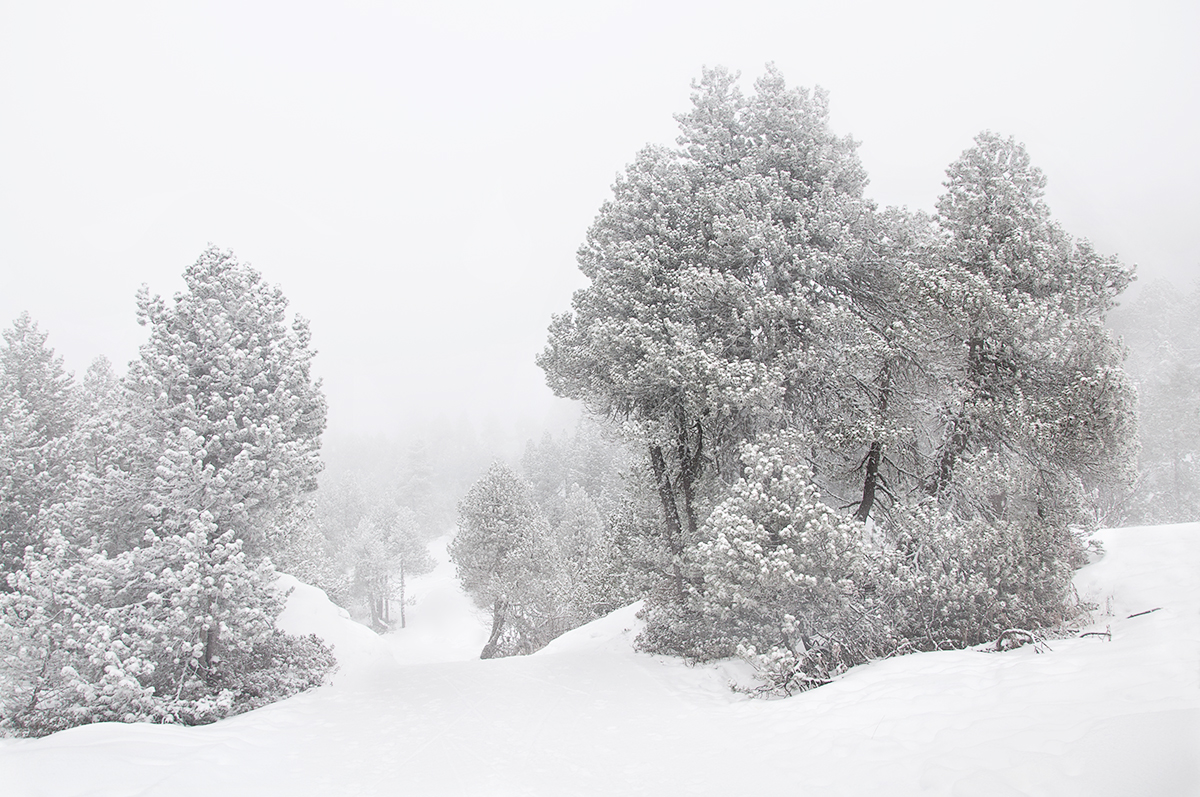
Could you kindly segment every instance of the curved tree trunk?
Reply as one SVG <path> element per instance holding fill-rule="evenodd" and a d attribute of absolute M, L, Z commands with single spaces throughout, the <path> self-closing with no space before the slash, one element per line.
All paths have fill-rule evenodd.
<path fill-rule="evenodd" d="M 672 482 L 662 447 L 652 443 L 649 448 L 651 465 L 664 514 L 669 542 L 674 559 L 673 572 L 677 595 L 681 600 L 684 595 L 684 575 L 681 563 L 688 539 L 695 539 L 698 532 L 698 523 L 696 503 L 696 486 L 703 472 L 703 428 L 698 420 L 695 424 L 695 445 L 690 444 L 687 423 L 681 412 L 677 432 L 677 447 L 680 464 L 676 482 Z"/>
<path fill-rule="evenodd" d="M 493 622 L 490 636 L 480 655 L 480 659 L 488 659 L 500 656 L 499 643 L 504 628 L 506 603 L 498 597 L 493 603 Z"/>

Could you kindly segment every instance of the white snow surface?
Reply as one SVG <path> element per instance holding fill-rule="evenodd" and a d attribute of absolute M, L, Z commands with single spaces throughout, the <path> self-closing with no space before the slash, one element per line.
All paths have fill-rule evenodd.
<path fill-rule="evenodd" d="M 755 700 L 729 690 L 728 680 L 746 675 L 737 663 L 699 667 L 634 651 L 637 606 L 625 608 L 563 636 L 534 656 L 484 661 L 476 658 L 487 635 L 486 618 L 461 594 L 448 563 L 411 584 L 407 627 L 381 638 L 351 621 L 318 590 L 285 578 L 281 586 L 295 586 L 279 625 L 292 632 L 314 632 L 334 644 L 342 667 L 329 685 L 247 714 L 200 728 L 100 723 L 38 739 L 0 741 L 0 795 L 136 795 L 745 795 L 763 792 L 802 795 L 1198 795 L 1200 787 L 1200 524 L 1102 531 L 1105 555 L 1076 576 L 1080 595 L 1098 605 L 1090 631 L 1111 631 L 1111 641 L 1101 636 L 1052 640 L 1044 654 L 1028 646 L 1004 653 L 971 650 L 917 654 L 859 667 L 827 686 L 785 700 Z M 445 562 L 444 539 L 433 546 Z"/>

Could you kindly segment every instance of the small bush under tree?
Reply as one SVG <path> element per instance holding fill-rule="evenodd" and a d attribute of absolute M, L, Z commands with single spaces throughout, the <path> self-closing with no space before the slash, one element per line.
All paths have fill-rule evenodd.
<path fill-rule="evenodd" d="M 707 520 L 694 564 L 703 577 L 691 585 L 683 603 L 675 602 L 668 591 L 651 597 L 642 644 L 652 650 L 684 654 L 699 661 L 739 655 L 756 666 L 767 691 L 786 693 L 818 685 L 854 665 L 903 652 L 967 646 L 997 639 L 1006 628 L 1052 626 L 1073 614 L 1070 580 L 1081 545 L 1073 533 L 1016 519 L 956 518 L 932 501 L 907 509 L 897 535 L 871 530 L 864 523 L 847 518 L 824 503 L 807 470 L 797 463 L 795 440 L 783 435 L 769 444 L 742 447 L 743 475 Z M 982 491 L 986 467 L 974 469 Z"/>

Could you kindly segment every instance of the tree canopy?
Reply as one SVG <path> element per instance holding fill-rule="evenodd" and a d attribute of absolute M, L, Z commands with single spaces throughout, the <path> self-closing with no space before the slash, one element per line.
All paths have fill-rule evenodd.
<path fill-rule="evenodd" d="M 1130 478 L 1136 443 L 1135 396 L 1121 366 L 1121 349 L 1103 326 L 1104 315 L 1132 278 L 1132 270 L 1062 231 L 1044 202 L 1045 178 L 1016 141 L 986 131 L 950 166 L 935 216 L 877 207 L 863 196 L 866 177 L 851 139 L 831 132 L 826 95 L 789 87 L 770 65 L 747 97 L 724 69 L 705 70 L 694 86 L 691 111 L 680 115 L 678 148 L 647 146 L 618 179 L 578 253 L 578 266 L 590 283 L 573 296 L 571 311 L 554 317 L 540 364 L 557 395 L 582 400 L 592 413 L 619 419 L 645 449 L 673 558 L 673 587 L 651 626 L 664 646 L 681 649 L 677 628 L 706 623 L 705 595 L 719 594 L 731 570 L 711 567 L 714 535 L 759 524 L 753 517 L 731 520 L 730 486 L 758 483 L 745 470 L 745 448 L 787 438 L 788 495 L 807 495 L 806 479 L 822 503 L 861 525 L 835 526 L 840 539 L 858 535 L 888 554 L 871 562 L 901 561 L 944 533 L 943 516 L 992 541 L 1026 573 L 988 586 L 1028 617 L 1062 617 L 1080 530 L 1095 524 L 1097 490 Z M 977 615 L 962 627 L 992 628 Z"/>
<path fill-rule="evenodd" d="M 319 448 L 326 417 L 326 404 L 318 383 L 311 379 L 311 337 L 307 321 L 297 315 L 289 326 L 286 321 L 287 302 L 279 289 L 266 284 L 255 270 L 237 261 L 231 253 L 209 248 L 183 273 L 186 289 L 169 303 L 143 289 L 138 295 L 138 318 L 151 332 L 127 379 L 147 415 L 146 424 L 177 450 L 185 434 L 202 484 L 204 509 L 212 514 L 222 531 L 231 529 L 255 551 L 270 552 L 273 514 L 290 508 L 301 494 L 315 489 L 320 466 Z"/>

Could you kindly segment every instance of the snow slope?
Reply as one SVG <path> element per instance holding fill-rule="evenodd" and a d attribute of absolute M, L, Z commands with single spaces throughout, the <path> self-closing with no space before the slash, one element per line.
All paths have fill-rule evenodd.
<path fill-rule="evenodd" d="M 787 700 L 759 701 L 736 695 L 725 685 L 738 668 L 695 667 L 631 650 L 638 623 L 632 606 L 570 633 L 532 657 L 486 661 L 477 660 L 486 625 L 457 589 L 448 565 L 414 584 L 409 628 L 381 639 L 355 631 L 315 589 L 298 587 L 281 622 L 292 630 L 313 630 L 336 642 L 343 669 L 330 686 L 200 729 L 102 723 L 43 738 L 0 743 L 0 795 L 482 795 L 641 794 L 738 795 L 767 790 L 818 795 L 1197 795 L 1200 783 L 1200 524 L 1104 531 L 1105 557 L 1077 574 L 1079 593 L 1099 605 L 1092 628 L 1112 635 L 1054 641 L 1044 655 L 1028 647 L 1001 654 L 974 650 L 914 655 L 857 668 L 830 685 Z"/>

